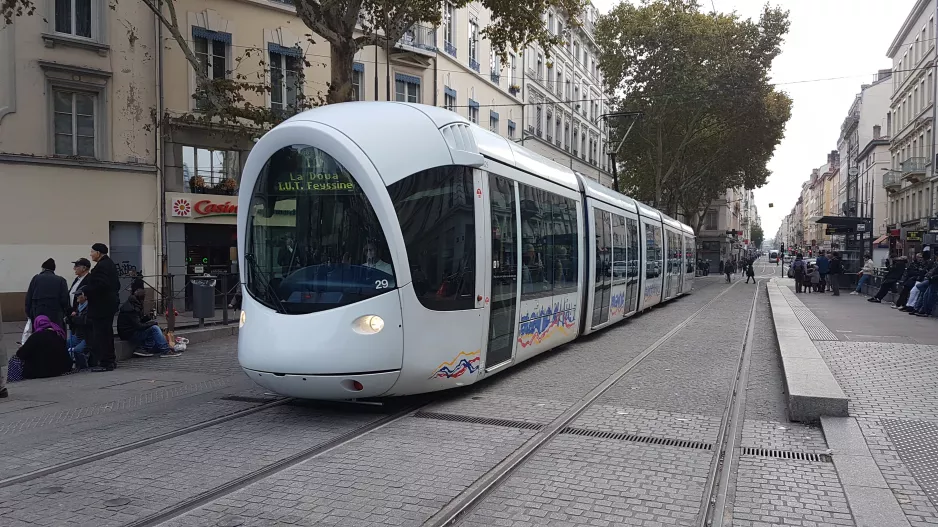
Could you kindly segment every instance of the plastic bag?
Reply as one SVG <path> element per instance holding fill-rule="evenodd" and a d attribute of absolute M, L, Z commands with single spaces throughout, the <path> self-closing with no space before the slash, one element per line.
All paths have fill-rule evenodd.
<path fill-rule="evenodd" d="M 20 343 L 21 345 L 25 343 L 32 334 L 33 325 L 31 319 L 27 319 L 22 335 Z"/>
<path fill-rule="evenodd" d="M 183 337 L 176 337 L 175 340 L 174 350 L 177 352 L 181 352 L 186 351 L 189 340 Z"/>

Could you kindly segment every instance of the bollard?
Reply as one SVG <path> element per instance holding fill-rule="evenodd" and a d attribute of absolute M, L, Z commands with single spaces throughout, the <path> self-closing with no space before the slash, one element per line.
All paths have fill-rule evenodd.
<path fill-rule="evenodd" d="M 227 325 L 229 323 L 228 308 L 228 292 L 229 294 L 228 286 L 229 282 L 228 280 L 229 274 L 223 274 L 222 277 L 222 283 L 223 309 L 223 325 Z"/>

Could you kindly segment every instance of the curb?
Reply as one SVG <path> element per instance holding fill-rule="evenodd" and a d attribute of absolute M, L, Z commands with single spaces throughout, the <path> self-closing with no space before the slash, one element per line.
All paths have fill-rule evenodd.
<path fill-rule="evenodd" d="M 238 335 L 238 327 L 235 323 L 225 326 L 211 326 L 202 328 L 186 329 L 178 330 L 173 333 L 178 337 L 184 337 L 189 339 L 190 344 L 195 344 L 226 337 Z M 133 356 L 134 346 L 128 341 L 115 340 L 115 350 L 118 361 L 125 361 Z"/>
<path fill-rule="evenodd" d="M 782 294 L 778 283 L 773 280 L 767 284 L 772 316 L 777 336 L 788 395 L 788 406 L 789 418 L 796 422 L 817 422 L 822 416 L 847 417 L 849 399 L 842 389 L 801 322 L 796 316 L 792 307 Z"/>

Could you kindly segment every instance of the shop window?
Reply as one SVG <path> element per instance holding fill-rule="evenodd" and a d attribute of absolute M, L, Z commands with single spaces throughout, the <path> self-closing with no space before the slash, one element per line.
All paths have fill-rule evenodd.
<path fill-rule="evenodd" d="M 238 184 L 240 177 L 240 151 L 230 151 L 207 149 L 190 146 L 182 146 L 182 161 L 183 181 L 186 192 L 229 195 L 236 195 L 238 190 Z"/>
<path fill-rule="evenodd" d="M 440 311 L 467 310 L 475 307 L 475 227 L 472 169 L 459 166 L 443 166 L 419 172 L 389 186 L 388 190 L 399 220 L 408 257 L 416 296 L 425 308 Z"/>

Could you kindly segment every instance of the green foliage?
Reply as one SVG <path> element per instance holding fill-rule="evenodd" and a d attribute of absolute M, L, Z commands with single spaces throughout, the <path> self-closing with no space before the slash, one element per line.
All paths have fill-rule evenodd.
<path fill-rule="evenodd" d="M 758 21 L 744 20 L 734 13 L 704 13 L 694 0 L 643 0 L 638 6 L 625 1 L 599 20 L 596 36 L 601 52 L 600 66 L 617 110 L 643 113 L 643 117 L 633 129 L 618 154 L 622 187 L 673 215 L 683 214 L 686 220 L 700 226 L 709 203 L 727 188 L 740 187 L 751 189 L 764 185 L 769 175 L 766 165 L 782 137 L 791 112 L 791 99 L 770 86 L 768 72 L 789 27 L 787 12 L 766 6 Z M 621 137 L 629 123 L 625 123 L 611 131 Z"/>
<path fill-rule="evenodd" d="M 392 47 L 412 25 L 419 23 L 434 26 L 441 24 L 443 3 L 437 0 L 294 0 L 298 15 L 309 28 L 328 42 L 331 48 L 331 77 L 327 99 L 329 103 L 349 101 L 352 97 L 351 77 L 355 53 L 366 46 Z M 482 37 L 490 41 L 498 54 L 504 58 L 509 47 L 521 49 L 534 41 L 547 48 L 562 43 L 563 37 L 551 34 L 542 19 L 548 8 L 552 6 L 566 13 L 575 20 L 585 6 L 585 0 L 478 0 L 492 15 L 492 22 L 482 30 Z M 452 0 L 453 5 L 458 8 L 469 4 L 471 0 Z M 360 17 L 362 23 L 360 31 L 355 30 Z"/>
<path fill-rule="evenodd" d="M 764 232 L 762 227 L 760 223 L 756 223 L 751 227 L 750 240 L 751 244 L 758 249 L 761 249 L 764 239 Z"/>

